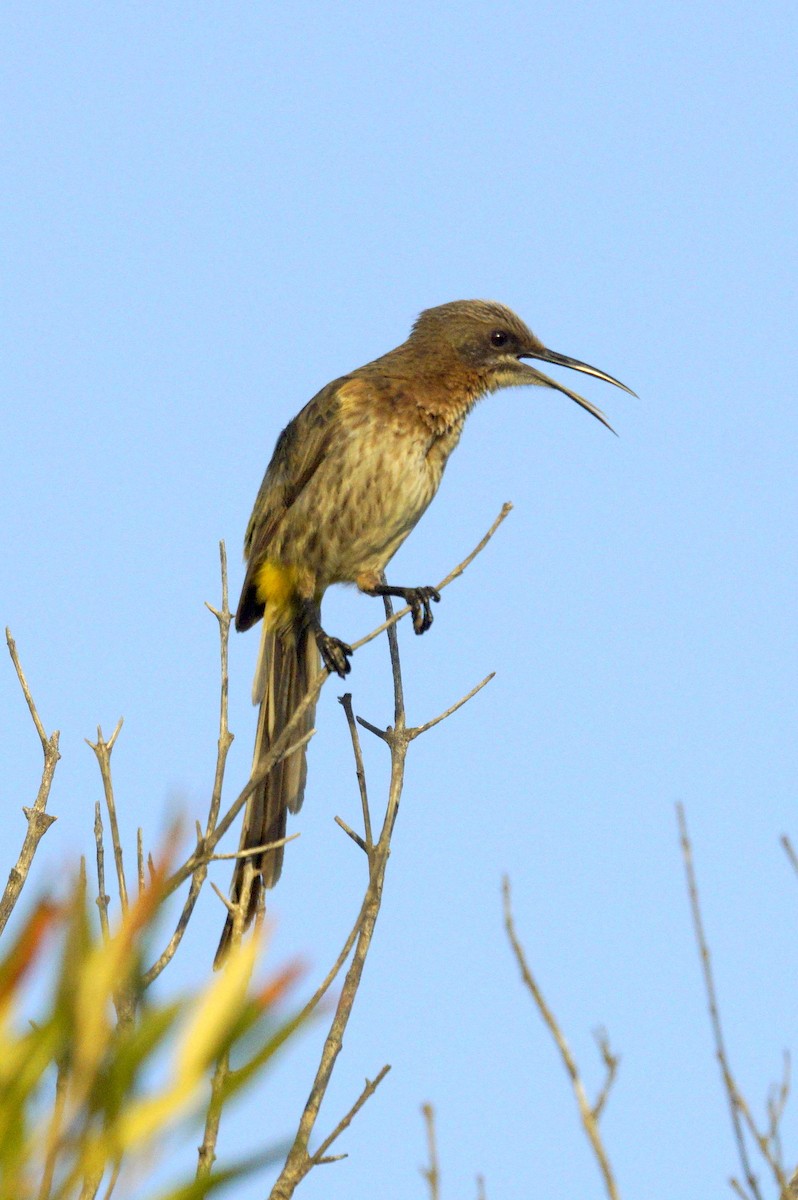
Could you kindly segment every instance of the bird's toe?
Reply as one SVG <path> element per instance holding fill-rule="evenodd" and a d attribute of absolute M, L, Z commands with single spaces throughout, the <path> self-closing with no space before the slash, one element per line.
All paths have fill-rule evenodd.
<path fill-rule="evenodd" d="M 336 673 L 343 679 L 351 670 L 349 659 L 353 652 L 352 647 L 338 639 L 325 634 L 318 641 L 319 648 L 324 665 L 330 673 Z"/>

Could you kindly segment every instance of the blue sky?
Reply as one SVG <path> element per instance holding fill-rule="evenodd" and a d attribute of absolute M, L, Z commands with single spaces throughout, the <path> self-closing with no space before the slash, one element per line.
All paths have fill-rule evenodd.
<path fill-rule="evenodd" d="M 795 6 L 784 4 L 404 4 L 214 4 L 6 4 L 2 207 L 4 259 L 2 624 L 11 626 L 46 727 L 62 729 L 62 755 L 50 806 L 60 819 L 41 848 L 40 877 L 89 852 L 98 776 L 84 738 L 126 717 L 113 765 L 128 846 L 139 823 L 152 845 L 177 807 L 201 815 L 213 774 L 217 711 L 217 630 L 203 603 L 218 600 L 218 539 L 227 539 L 233 593 L 243 579 L 238 548 L 278 431 L 322 384 L 401 342 L 419 309 L 456 298 L 491 297 L 514 307 L 548 346 L 610 371 L 641 397 L 562 374 L 609 414 L 617 439 L 562 395 L 537 389 L 494 395 L 473 413 L 435 503 L 393 564 L 397 581 L 436 581 L 474 545 L 507 498 L 516 508 L 488 550 L 445 596 L 424 639 L 401 627 L 409 719 L 428 720 L 493 669 L 497 678 L 467 709 L 414 745 L 374 950 L 319 1131 L 326 1132 L 385 1061 L 394 1069 L 340 1145 L 351 1157 L 303 1185 L 308 1198 L 424 1195 L 422 1101 L 437 1108 L 444 1197 L 474 1195 L 479 1172 L 490 1196 L 603 1194 L 556 1054 L 520 986 L 501 927 L 500 876 L 512 875 L 519 932 L 593 1088 L 601 1080 L 590 1030 L 604 1024 L 623 1063 L 603 1126 L 623 1195 L 659 1200 L 729 1195 L 726 1177 L 737 1168 L 712 1051 L 677 847 L 674 802 L 687 805 L 732 1060 L 750 1102 L 760 1106 L 796 1033 L 795 879 L 777 842 L 783 831 L 796 835 L 795 284 Z M 298 952 L 323 974 L 356 912 L 364 866 L 332 818 L 358 819 L 355 781 L 334 680 L 320 704 L 307 799 L 274 903 L 274 963 Z M 232 1113 L 219 1148 L 228 1155 L 289 1131 L 309 1086 L 320 1030 L 285 1058 L 254 1106 Z M 9 664 L 0 674 L 2 798 L 9 866 L 39 771 L 36 739 Z M 257 635 L 232 643 L 230 799 L 246 779 L 255 718 L 248 701 Z M 386 649 L 378 644 L 358 655 L 350 682 L 356 710 L 378 724 L 391 718 Z M 208 893 L 172 977 L 203 979 L 223 920 L 218 901 Z M 377 624 L 379 605 L 342 588 L 325 604 L 326 627 L 351 640 Z M 381 745 L 366 745 L 375 803 L 386 769 Z M 795 1109 L 784 1119 L 787 1157 L 797 1158 Z"/>

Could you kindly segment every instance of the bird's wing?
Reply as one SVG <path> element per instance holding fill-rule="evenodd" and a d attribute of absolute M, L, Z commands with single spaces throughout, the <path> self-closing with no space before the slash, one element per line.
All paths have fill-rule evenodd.
<path fill-rule="evenodd" d="M 263 605 L 256 595 L 255 575 L 268 554 L 270 544 L 286 511 L 292 506 L 312 478 L 326 454 L 334 427 L 334 422 L 341 406 L 341 394 L 350 377 L 345 377 L 329 384 L 310 401 L 281 433 L 257 496 L 245 536 L 244 551 L 248 566 L 236 615 L 236 627 L 240 630 L 247 629 L 263 615 Z"/>

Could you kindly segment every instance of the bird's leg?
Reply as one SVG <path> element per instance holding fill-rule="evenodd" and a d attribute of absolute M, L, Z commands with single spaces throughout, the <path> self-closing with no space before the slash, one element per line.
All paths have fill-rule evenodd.
<path fill-rule="evenodd" d="M 402 599 L 411 607 L 413 627 L 416 634 L 420 635 L 430 628 L 433 618 L 430 605 L 431 601 L 439 602 L 441 597 L 437 589 L 431 586 L 425 586 L 412 588 L 392 586 L 369 579 L 358 580 L 358 585 L 364 593 L 373 596 L 392 596 Z"/>
<path fill-rule="evenodd" d="M 349 659 L 353 652 L 351 647 L 339 639 L 328 635 L 321 626 L 319 605 L 312 601 L 306 601 L 303 605 L 303 613 L 308 626 L 314 634 L 324 667 L 331 673 L 337 673 L 342 679 L 351 671 L 351 665 Z"/>

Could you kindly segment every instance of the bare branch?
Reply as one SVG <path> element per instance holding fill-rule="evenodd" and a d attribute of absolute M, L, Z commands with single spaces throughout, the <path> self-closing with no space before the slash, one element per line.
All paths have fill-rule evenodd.
<path fill-rule="evenodd" d="M 43 752 L 46 759 L 49 740 L 45 731 L 34 702 L 16 650 L 16 644 L 8 627 L 5 628 L 6 640 L 9 651 L 22 691 L 41 742 Z"/>
<path fill-rule="evenodd" d="M 426 1127 L 429 1163 L 428 1167 L 421 1169 L 421 1173 L 428 1183 L 430 1200 L 440 1200 L 440 1175 L 436 1139 L 434 1107 L 429 1103 L 425 1103 L 421 1108 Z"/>
<path fill-rule="evenodd" d="M 352 1120 L 375 1091 L 390 1070 L 390 1065 L 386 1064 L 380 1071 L 373 1081 L 366 1080 L 365 1086 L 357 1100 L 328 1136 L 321 1144 L 318 1149 L 309 1159 L 310 1166 L 337 1161 L 347 1156 L 341 1155 L 328 1157 L 326 1152 L 345 1129 L 350 1125 Z"/>
<path fill-rule="evenodd" d="M 120 903 L 123 913 L 128 910 L 128 894 L 124 871 L 123 854 L 116 811 L 111 768 L 111 756 L 114 746 L 123 724 L 121 716 L 109 740 L 105 742 L 100 725 L 97 730 L 97 743 L 86 742 L 95 754 L 99 765 L 110 824 Z"/>
<path fill-rule="evenodd" d="M 730 1076 L 727 1082 L 730 1096 L 737 1110 L 741 1113 L 750 1133 L 771 1170 L 780 1190 L 780 1195 L 786 1198 L 789 1194 L 789 1183 L 782 1165 L 777 1156 L 776 1148 L 768 1134 L 761 1131 L 753 1117 L 748 1104 L 744 1097 L 737 1087 L 734 1079 Z"/>
<path fill-rule="evenodd" d="M 172 959 L 182 939 L 207 875 L 207 867 L 212 855 L 205 852 L 206 843 L 213 837 L 220 808 L 227 757 L 234 738 L 228 727 L 229 673 L 229 633 L 232 616 L 229 609 L 227 562 L 225 542 L 219 544 L 222 599 L 221 609 L 206 605 L 218 621 L 220 646 L 220 687 L 219 728 L 215 769 L 208 815 L 204 837 L 198 825 L 197 848 L 191 859 L 192 868 L 183 878 L 191 877 L 191 885 L 174 931 L 166 947 L 144 977 L 144 987 L 149 986 Z M 210 846 L 211 851 L 218 838 Z"/>
<path fill-rule="evenodd" d="M 412 728 L 407 731 L 408 738 L 412 740 L 442 722 L 462 707 L 489 683 L 495 676 L 495 672 L 491 672 L 485 678 L 458 701 L 438 716 L 418 727 Z"/>
<path fill-rule="evenodd" d="M 139 826 L 137 830 L 137 873 L 138 893 L 140 894 L 144 891 L 145 885 L 144 853 L 143 842 L 143 829 Z"/>
<path fill-rule="evenodd" d="M 217 745 L 217 758 L 209 812 L 206 828 L 206 836 L 210 836 L 214 829 L 220 809 L 227 755 L 234 739 L 228 725 L 229 677 L 229 633 L 232 616 L 229 605 L 226 545 L 222 540 L 219 545 L 222 594 L 222 605 L 220 610 L 207 606 L 218 621 L 220 641 L 220 673 L 221 677 L 220 694 L 219 733 Z"/>
<path fill-rule="evenodd" d="M 25 699 L 41 743 L 44 760 L 42 774 L 36 798 L 32 807 L 23 806 L 23 812 L 27 821 L 27 829 L 17 861 L 11 870 L 0 904 L 0 934 L 3 931 L 25 884 L 39 843 L 56 818 L 45 811 L 52 785 L 55 769 L 60 757 L 58 730 L 48 737 L 39 716 L 19 660 L 14 639 L 6 627 L 6 639 L 10 655 Z"/>
<path fill-rule="evenodd" d="M 199 1150 L 196 1177 L 200 1179 L 209 1175 L 216 1157 L 216 1148 L 227 1084 L 231 1074 L 229 1048 L 218 1057 L 211 1083 L 211 1093 L 206 1113 L 203 1140 Z M 212 886 L 232 916 L 231 949 L 240 945 L 250 904 L 251 891 L 255 872 L 251 859 L 246 862 L 242 873 L 241 888 L 237 903 L 230 902 L 213 883 Z M 261 928 L 263 917 L 263 902 L 261 893 L 260 905 L 256 917 L 256 934 Z"/>
<path fill-rule="evenodd" d="M 386 730 L 380 728 L 374 725 L 361 716 L 356 716 L 357 723 L 370 732 L 379 739 L 386 742 L 389 742 L 390 729 Z"/>
<path fill-rule="evenodd" d="M 762 1200 L 757 1179 L 752 1170 L 749 1159 L 737 1101 L 737 1091 L 731 1072 L 725 1045 L 711 964 L 710 952 L 703 925 L 697 883 L 683 805 L 676 804 L 682 852 L 695 935 L 700 957 L 715 1048 L 729 1104 L 729 1110 L 740 1162 L 746 1182 L 755 1200 Z"/>
<path fill-rule="evenodd" d="M 789 1052 L 784 1051 L 784 1057 L 783 1074 L 781 1084 L 773 1086 L 767 1102 L 768 1122 L 768 1135 L 776 1147 L 777 1151 L 777 1157 L 781 1162 L 780 1139 L 780 1124 L 785 1111 L 790 1092 L 791 1080 L 791 1060 Z"/>
<path fill-rule="evenodd" d="M 363 815 L 365 839 L 365 844 L 360 843 L 364 849 L 370 848 L 373 843 L 370 814 L 365 774 L 360 743 L 353 711 L 351 693 L 347 693 L 338 698 L 344 709 L 349 727 L 356 767 L 356 774 L 361 801 Z"/>
<path fill-rule="evenodd" d="M 592 1111 L 595 1121 L 599 1120 L 608 1097 L 615 1080 L 620 1060 L 618 1056 L 612 1053 L 607 1032 L 603 1028 L 595 1031 L 595 1037 L 606 1071 L 605 1081 L 593 1106 Z"/>
<path fill-rule="evenodd" d="M 98 907 L 101 929 L 104 938 L 106 942 L 110 936 L 109 919 L 108 913 L 110 898 L 105 889 L 104 854 L 103 830 L 100 801 L 96 801 L 95 806 L 94 833 L 95 837 L 98 886 L 98 893 L 96 901 Z"/>
<path fill-rule="evenodd" d="M 211 888 L 230 914 L 234 915 L 237 910 L 237 905 L 232 901 L 228 897 L 223 890 L 216 885 L 215 882 L 211 881 Z"/>
<path fill-rule="evenodd" d="M 798 856 L 788 836 L 783 834 L 780 841 L 787 854 L 792 866 L 794 870 L 798 873 Z"/>
<path fill-rule="evenodd" d="M 505 928 L 524 981 L 557 1047 L 570 1079 L 577 1102 L 581 1121 L 600 1168 L 607 1194 L 610 1200 L 618 1200 L 619 1195 L 611 1166 L 599 1129 L 599 1118 L 612 1082 L 608 1065 L 608 1077 L 595 1104 L 590 1106 L 578 1067 L 568 1044 L 553 1012 L 545 1001 L 539 986 L 530 969 L 523 949 L 516 933 L 511 904 L 510 880 L 505 876 L 503 882 Z"/>
<path fill-rule="evenodd" d="M 358 834 L 339 816 L 335 816 L 334 820 L 345 833 L 367 854 L 369 853 L 369 847 L 364 839 Z"/>
<path fill-rule="evenodd" d="M 236 860 L 255 856 L 281 847 L 302 836 L 300 831 L 283 838 L 257 846 L 248 847 L 245 849 L 227 853 L 215 853 L 206 857 L 204 861 L 209 862 Z"/>
<path fill-rule="evenodd" d="M 230 1074 L 229 1051 L 225 1051 L 219 1058 L 216 1064 L 211 1083 L 211 1095 L 207 1111 L 202 1144 L 200 1145 L 196 1175 L 198 1179 L 208 1176 L 216 1159 L 216 1148 L 227 1083 Z M 226 902 L 226 897 L 220 897 Z"/>

